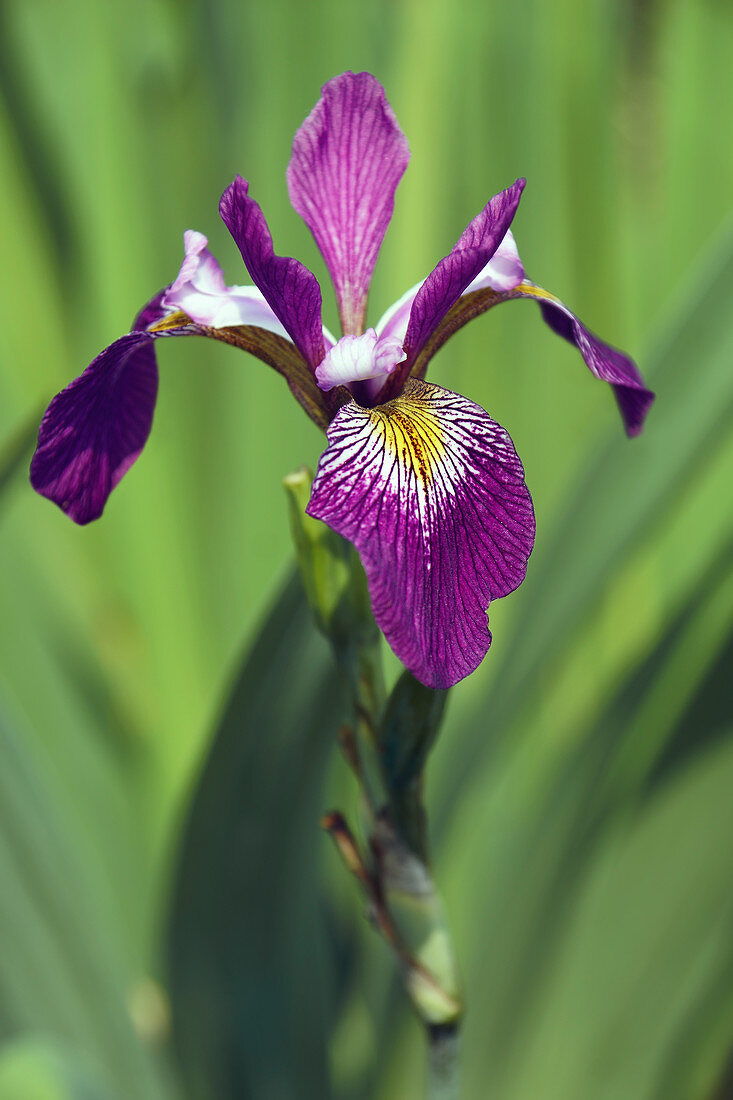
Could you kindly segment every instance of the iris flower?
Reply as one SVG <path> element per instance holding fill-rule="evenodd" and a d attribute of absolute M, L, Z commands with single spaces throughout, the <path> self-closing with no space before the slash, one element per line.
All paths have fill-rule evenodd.
<path fill-rule="evenodd" d="M 428 686 L 445 689 L 476 669 L 490 646 L 488 603 L 515 590 L 524 578 L 535 535 L 533 507 L 520 459 L 507 432 L 480 405 L 424 379 L 431 358 L 460 327 L 494 305 L 515 299 L 537 302 L 549 327 L 576 347 L 592 374 L 612 386 L 629 436 L 639 433 L 653 398 L 632 360 L 595 337 L 559 299 L 527 280 L 510 228 L 525 183 L 521 179 L 491 199 L 426 278 L 400 298 L 373 327 L 365 328 L 370 278 L 393 210 L 395 191 L 409 161 L 408 145 L 380 84 L 372 75 L 345 73 L 331 80 L 295 136 L 287 177 L 291 202 L 310 229 L 333 279 L 343 334 L 337 341 L 322 324 L 320 285 L 300 261 L 276 255 L 265 217 L 240 176 L 223 193 L 219 211 L 240 251 L 254 286 L 228 286 L 203 234 L 185 232 L 185 258 L 176 279 L 142 309 L 130 333 L 113 342 L 48 406 L 31 469 L 32 485 L 81 525 L 100 517 L 109 494 L 138 457 L 151 429 L 158 381 L 154 344 L 158 338 L 198 335 L 224 341 L 252 353 L 283 375 L 296 399 L 327 436 L 307 511 L 356 545 L 365 569 L 376 620 L 400 661 Z"/>

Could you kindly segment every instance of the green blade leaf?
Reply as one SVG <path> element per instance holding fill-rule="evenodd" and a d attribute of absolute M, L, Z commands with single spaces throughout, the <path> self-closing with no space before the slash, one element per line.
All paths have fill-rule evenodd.
<path fill-rule="evenodd" d="M 729 737 L 665 786 L 627 826 L 608 835 L 582 887 L 545 986 L 534 1007 L 534 1025 L 515 1063 L 510 1086 L 502 1093 L 510 1100 L 540 1094 L 548 1100 L 590 1097 L 661 1097 L 688 1100 L 695 1078 L 712 1085 L 725 1060 L 729 1036 L 718 1028 L 708 1042 L 686 1042 L 700 1012 L 730 1021 L 733 1015 L 731 924 L 733 917 L 733 891 L 729 873 L 733 827 L 733 804 L 729 794 L 733 777 L 733 742 Z M 564 1059 L 555 1056 L 560 1046 L 566 1045 L 568 1028 L 573 1031 L 575 1056 Z M 677 1076 L 670 1082 L 668 1071 L 674 1064 Z"/>
<path fill-rule="evenodd" d="M 4 1100 L 122 1100 L 119 1093 L 109 1091 L 96 1071 L 77 1050 L 34 1037 L 6 1044 L 0 1050 L 0 1097 Z"/>
<path fill-rule="evenodd" d="M 212 741 L 212 748 L 191 803 L 180 850 L 169 925 L 170 980 L 176 1045 L 193 1097 L 286 1096 L 330 1097 L 325 1046 L 333 1010 L 333 983 L 324 946 L 326 923 L 319 869 L 319 850 L 324 841 L 318 827 L 326 762 L 345 706 L 327 646 L 313 626 L 299 579 L 292 576 L 242 667 Z"/>
<path fill-rule="evenodd" d="M 99 1065 L 107 1080 L 124 1095 L 133 1095 L 144 1100 L 158 1100 L 171 1095 L 156 1056 L 143 1045 L 134 1030 L 127 1003 L 134 976 L 127 972 L 124 946 L 115 939 L 114 930 L 100 925 L 88 869 L 79 861 L 70 824 L 46 780 L 45 774 L 22 736 L 17 735 L 5 714 L 0 712 L 0 925 L 0 1037 L 9 1038 L 37 1030 L 71 1045 Z"/>

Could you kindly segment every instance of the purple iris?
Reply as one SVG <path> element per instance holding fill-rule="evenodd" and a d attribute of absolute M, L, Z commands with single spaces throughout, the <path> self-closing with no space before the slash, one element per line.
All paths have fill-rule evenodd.
<path fill-rule="evenodd" d="M 393 209 L 395 191 L 409 160 L 408 146 L 380 84 L 372 75 L 347 73 L 333 79 L 295 136 L 287 177 L 291 203 L 308 225 L 332 275 L 344 335 L 338 341 L 322 326 L 320 285 L 300 261 L 275 255 L 268 226 L 244 179 L 238 176 L 223 194 L 219 210 L 241 253 L 255 286 L 228 286 L 201 233 L 185 233 L 185 258 L 177 278 L 142 310 L 131 332 L 108 346 L 74 382 L 53 399 L 44 417 L 31 470 L 32 485 L 82 525 L 100 516 L 111 491 L 140 454 L 151 428 L 157 389 L 154 340 L 167 336 L 203 335 L 242 347 L 278 370 L 310 417 L 326 431 L 328 444 L 318 466 L 308 511 L 356 545 L 367 575 L 376 620 L 401 662 L 429 687 L 447 688 L 477 668 L 491 644 L 487 610 L 490 601 L 514 591 L 524 578 L 535 535 L 533 507 L 521 464 L 508 433 L 473 401 L 424 380 L 428 362 L 451 334 L 491 306 L 514 299 L 535 300 L 550 328 L 576 346 L 592 373 L 612 385 L 629 435 L 639 434 L 653 398 L 632 360 L 596 339 L 558 299 L 526 279 L 510 228 L 525 183 L 521 179 L 489 201 L 427 278 L 397 301 L 373 328 L 365 328 L 369 282 Z"/>

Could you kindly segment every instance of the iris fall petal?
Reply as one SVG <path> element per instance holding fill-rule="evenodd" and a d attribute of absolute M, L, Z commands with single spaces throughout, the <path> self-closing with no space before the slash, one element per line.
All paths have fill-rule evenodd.
<path fill-rule="evenodd" d="M 54 502 L 78 524 L 86 524 L 100 516 L 110 493 L 139 456 L 151 429 L 158 385 L 153 337 L 143 332 L 132 332 L 107 347 L 82 374 L 53 399 L 41 423 L 38 446 L 31 465 L 31 483 L 38 492 Z"/>
<path fill-rule="evenodd" d="M 512 592 L 523 580 L 534 540 L 534 514 L 521 463 L 507 433 L 478 405 L 461 396 L 426 382 L 412 381 L 401 397 L 377 408 L 365 408 L 351 401 L 339 411 L 328 430 L 329 445 L 320 461 L 307 511 L 354 543 L 366 570 L 375 618 L 397 656 L 425 685 L 445 689 L 475 670 L 492 643 L 486 611 L 491 600 Z"/>

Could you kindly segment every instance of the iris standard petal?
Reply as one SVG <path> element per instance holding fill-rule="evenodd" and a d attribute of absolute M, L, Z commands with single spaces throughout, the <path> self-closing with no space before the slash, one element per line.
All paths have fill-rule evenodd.
<path fill-rule="evenodd" d="M 509 188 L 495 196 L 466 228 L 450 253 L 439 262 L 417 291 L 412 306 L 404 344 L 407 357 L 404 363 L 387 381 L 380 395 L 382 401 L 398 395 L 411 372 L 412 366 L 420 352 L 444 317 L 455 304 L 467 287 L 489 262 L 507 233 L 516 211 L 525 183 L 521 178 Z"/>
<path fill-rule="evenodd" d="M 602 341 L 581 323 L 568 307 L 556 297 L 537 285 L 526 280 L 508 292 L 498 292 L 486 285 L 481 289 L 468 290 L 452 308 L 434 332 L 412 365 L 412 377 L 423 378 L 431 359 L 449 338 L 469 321 L 500 303 L 519 299 L 536 301 L 540 305 L 545 321 L 555 332 L 574 345 L 580 352 L 587 366 L 596 377 L 612 385 L 622 416 L 627 434 L 633 437 L 642 431 L 646 416 L 654 400 L 654 393 L 645 387 L 643 377 L 632 358 Z"/>
<path fill-rule="evenodd" d="M 534 514 L 521 463 L 508 434 L 477 405 L 461 396 L 423 381 L 409 381 L 403 395 L 385 405 L 367 409 L 351 401 L 339 411 L 328 430 L 329 445 L 320 461 L 307 511 L 353 542 L 364 564 L 377 623 L 400 660 L 427 686 L 445 689 L 475 670 L 492 643 L 486 611 L 491 600 L 508 594 L 522 582 L 534 540 Z"/>
<path fill-rule="evenodd" d="M 248 183 L 238 175 L 223 194 L 220 204 L 220 213 L 241 253 L 250 275 L 276 316 L 308 363 L 314 368 L 323 359 L 324 343 L 321 315 L 321 291 L 315 276 L 301 263 L 293 258 L 275 256 L 271 235 L 259 205 L 248 196 Z"/>
<path fill-rule="evenodd" d="M 371 74 L 347 72 L 329 81 L 322 89 L 322 96 L 295 135 L 287 176 L 291 204 L 308 225 L 326 262 L 334 284 L 344 334 L 359 334 L 363 331 L 369 286 L 377 256 L 393 211 L 395 191 L 409 161 L 409 147 L 380 84 Z"/>
<path fill-rule="evenodd" d="M 82 374 L 53 399 L 41 423 L 38 445 L 31 464 L 31 482 L 36 491 L 54 502 L 78 524 L 86 524 L 100 516 L 110 493 L 139 456 L 151 429 L 158 385 L 158 374 L 153 346 L 155 338 L 144 332 L 136 331 L 120 338 L 102 352 Z"/>

